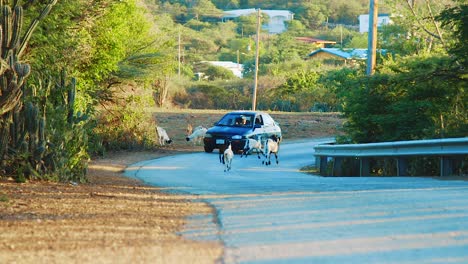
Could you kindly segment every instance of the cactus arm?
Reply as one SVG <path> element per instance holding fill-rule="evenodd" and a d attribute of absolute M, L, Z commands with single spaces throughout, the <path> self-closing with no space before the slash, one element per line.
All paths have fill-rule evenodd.
<path fill-rule="evenodd" d="M 6 94 L 7 95 L 2 95 L 2 97 L 0 97 L 0 116 L 11 111 L 20 101 L 22 94 L 22 93 L 21 89 L 15 89 L 11 92 Z"/>
<path fill-rule="evenodd" d="M 18 53 L 18 57 L 21 57 L 22 53 L 24 52 L 27 45 L 32 35 L 32 34 L 39 23 L 50 11 L 53 6 L 57 3 L 57 0 L 50 0 L 49 2 L 44 8 L 41 13 L 37 18 L 32 21 L 24 37 L 19 46 Z"/>
<path fill-rule="evenodd" d="M 19 45 L 20 37 L 22 26 L 23 14 L 23 10 L 21 6 L 16 6 L 14 12 L 13 30 L 12 31 L 13 35 L 9 46 L 11 48 L 15 48 Z"/>
<path fill-rule="evenodd" d="M 2 12 L 2 27 L 3 31 L 2 48 L 2 59 L 6 59 L 9 53 L 8 45 L 11 38 L 11 8 L 8 6 L 4 6 Z"/>

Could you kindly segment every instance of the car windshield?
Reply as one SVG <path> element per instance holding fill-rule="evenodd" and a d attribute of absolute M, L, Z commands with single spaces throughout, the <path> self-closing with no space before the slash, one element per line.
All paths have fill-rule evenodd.
<path fill-rule="evenodd" d="M 241 114 L 236 113 L 232 113 L 224 116 L 217 124 L 217 125 L 222 126 L 226 126 L 247 127 L 251 127 L 253 126 L 253 122 L 254 116 L 252 115 Z"/>

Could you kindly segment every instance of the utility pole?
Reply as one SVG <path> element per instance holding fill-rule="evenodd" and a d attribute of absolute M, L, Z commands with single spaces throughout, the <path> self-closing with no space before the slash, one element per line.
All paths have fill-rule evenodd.
<path fill-rule="evenodd" d="M 257 26 L 256 45 L 255 65 L 255 75 L 253 92 L 252 101 L 252 110 L 255 111 L 256 109 L 256 96 L 257 92 L 258 82 L 259 54 L 260 31 L 261 19 L 261 12 L 260 7 L 257 11 Z"/>
<path fill-rule="evenodd" d="M 178 37 L 178 76 L 180 79 L 181 71 L 181 35 L 180 28 L 179 26 Z"/>
<path fill-rule="evenodd" d="M 340 28 L 340 46 L 342 50 L 343 48 L 343 26 L 341 23 Z"/>
<path fill-rule="evenodd" d="M 378 10 L 378 0 L 370 0 L 369 24 L 368 39 L 367 63 L 367 65 L 366 74 L 370 76 L 374 73 L 376 61 L 377 32 Z"/>

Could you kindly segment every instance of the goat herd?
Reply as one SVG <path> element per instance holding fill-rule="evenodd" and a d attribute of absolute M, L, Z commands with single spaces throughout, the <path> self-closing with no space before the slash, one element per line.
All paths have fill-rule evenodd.
<path fill-rule="evenodd" d="M 257 154 L 258 159 L 261 159 L 260 153 L 264 158 L 261 164 L 271 165 L 271 155 L 274 154 L 276 163 L 277 165 L 279 163 L 278 158 L 279 147 L 281 139 L 274 135 L 264 140 L 262 138 L 258 139 L 247 139 L 241 153 L 240 158 L 245 157 L 255 151 Z M 187 134 L 186 141 L 196 144 L 201 144 L 208 129 L 200 125 L 194 129 L 189 125 L 187 128 Z M 226 148 L 219 151 L 219 157 L 220 163 L 224 164 L 225 168 L 224 171 L 227 172 L 231 170 L 232 162 L 234 158 L 234 152 L 230 141 L 228 144 Z M 168 135 L 164 128 L 157 126 L 157 130 L 158 140 L 160 145 L 170 144 L 172 140 Z"/>

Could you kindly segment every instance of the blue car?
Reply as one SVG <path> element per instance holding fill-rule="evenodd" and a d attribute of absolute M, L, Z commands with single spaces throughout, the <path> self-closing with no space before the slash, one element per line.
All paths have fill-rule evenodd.
<path fill-rule="evenodd" d="M 210 128 L 207 131 L 204 138 L 204 148 L 205 152 L 210 153 L 215 149 L 224 150 L 230 142 L 234 152 L 242 151 L 245 145 L 246 139 L 252 138 L 253 139 L 264 141 L 268 138 L 275 136 L 280 140 L 282 135 L 280 125 L 268 114 L 264 112 L 254 111 L 234 111 L 226 114 Z"/>

